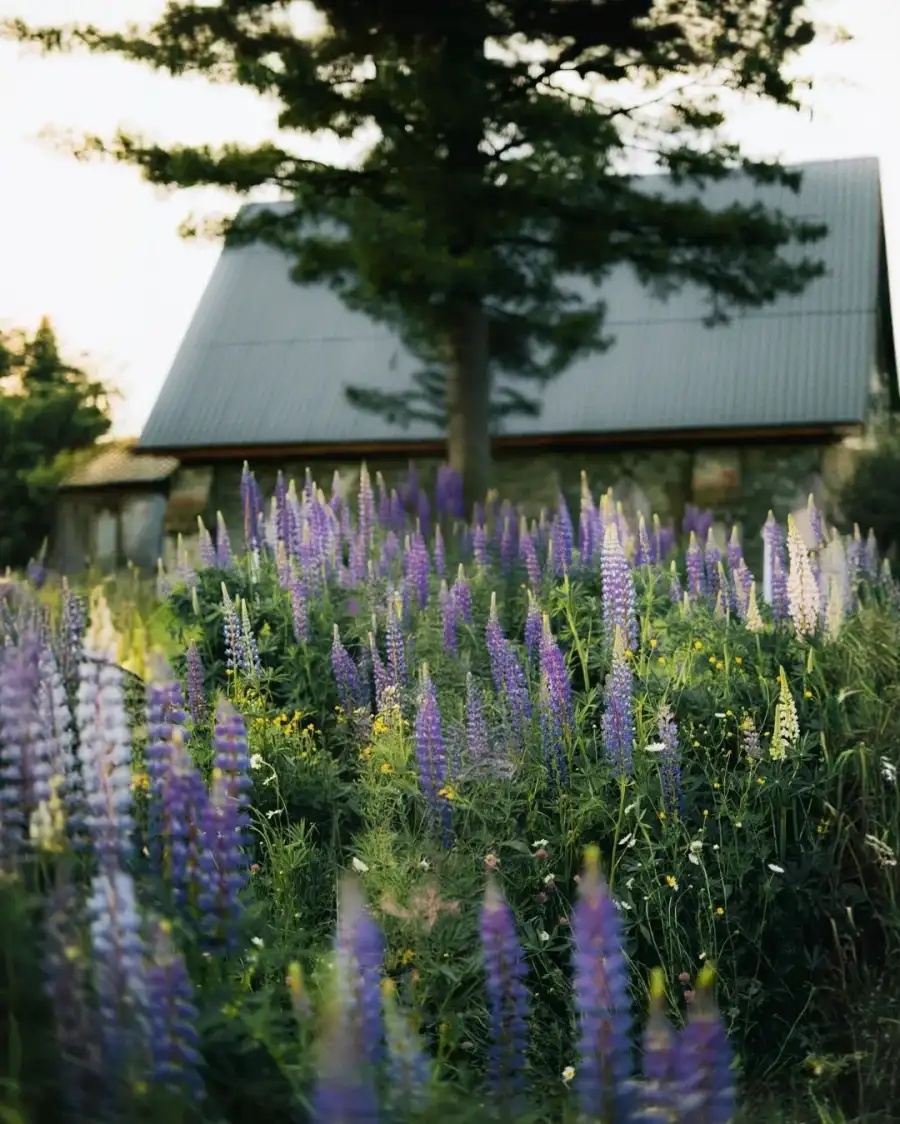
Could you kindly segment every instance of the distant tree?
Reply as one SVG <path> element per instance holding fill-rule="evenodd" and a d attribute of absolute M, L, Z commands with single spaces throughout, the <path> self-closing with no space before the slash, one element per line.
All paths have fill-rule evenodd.
<path fill-rule="evenodd" d="M 0 568 L 22 566 L 37 553 L 51 529 L 56 491 L 65 467 L 65 454 L 88 448 L 110 428 L 107 391 L 101 384 L 61 358 L 55 334 L 46 318 L 32 337 L 21 331 L 0 334 Z"/>
<path fill-rule="evenodd" d="M 893 426 L 890 431 L 881 435 L 876 446 L 860 455 L 853 474 L 843 488 L 839 497 L 839 506 L 845 522 L 845 530 L 849 531 L 858 523 L 864 535 L 872 528 L 883 553 L 894 553 L 900 544 L 900 433 Z"/>
<path fill-rule="evenodd" d="M 170 1 L 156 24 L 112 33 L 89 25 L 35 29 L 18 20 L 5 25 L 5 34 L 51 51 L 79 48 L 117 55 L 175 75 L 196 75 L 249 88 L 276 102 L 281 133 L 377 137 L 354 168 L 317 162 L 273 141 L 255 147 L 163 146 L 121 133 L 109 140 L 89 136 L 74 148 L 79 155 L 104 154 L 138 167 L 152 184 L 182 187 L 217 185 L 245 194 L 265 185 L 278 187 L 298 202 L 293 214 L 262 213 L 220 229 L 233 240 L 261 239 L 290 253 L 297 283 L 328 282 L 349 305 L 393 326 L 427 369 L 406 395 L 349 391 L 354 403 L 405 422 L 422 415 L 447 421 L 449 462 L 463 473 L 468 499 L 482 494 L 489 479 L 491 419 L 510 409 L 535 410 L 533 399 L 512 391 L 491 410 L 492 376 L 546 383 L 579 356 L 606 346 L 603 302 L 577 295 L 565 279 L 577 274 L 599 284 L 615 265 L 629 262 L 642 280 L 668 290 L 693 281 L 709 293 L 712 321 L 738 306 L 760 306 L 801 289 L 822 270 L 811 258 L 781 254 L 790 243 L 811 243 L 823 230 L 752 204 L 711 211 L 692 193 L 663 199 L 622 173 L 636 151 L 681 182 L 698 187 L 737 168 L 761 183 L 800 184 L 775 163 L 748 160 L 723 137 L 723 89 L 793 107 L 798 99 L 786 65 L 815 35 L 799 0 L 444 0 L 407 4 L 377 0 L 314 0 L 321 26 L 314 34 L 299 32 L 295 6 L 283 0 L 222 0 L 203 3 Z"/>

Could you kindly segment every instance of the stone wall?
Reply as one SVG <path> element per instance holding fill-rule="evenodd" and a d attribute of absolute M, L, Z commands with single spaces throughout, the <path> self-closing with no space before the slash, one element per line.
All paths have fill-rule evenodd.
<path fill-rule="evenodd" d="M 578 510 L 581 472 L 585 472 L 595 498 L 610 488 L 632 514 L 641 509 L 647 517 L 657 512 L 663 520 L 680 521 L 686 503 L 712 508 L 722 522 L 739 521 L 753 537 L 771 507 L 780 519 L 803 506 L 810 491 L 826 510 L 833 510 L 835 492 L 852 467 L 855 455 L 851 442 L 826 445 L 806 443 L 760 443 L 726 447 L 662 448 L 572 451 L 534 450 L 503 451 L 495 461 L 496 490 L 532 514 L 552 505 L 562 489 L 574 512 Z M 218 509 L 222 511 L 230 527 L 240 526 L 239 463 L 216 464 L 204 518 L 210 526 Z M 264 494 L 271 494 L 278 466 L 300 486 L 307 466 L 302 460 L 278 465 L 265 462 L 252 466 Z M 330 494 L 333 473 L 338 470 L 350 486 L 359 465 L 333 460 L 312 460 L 308 464 L 319 486 Z M 406 458 L 369 458 L 370 473 L 382 472 L 389 487 L 395 485 L 409 467 Z M 423 486 L 432 488 L 439 461 L 423 458 L 415 463 Z"/>

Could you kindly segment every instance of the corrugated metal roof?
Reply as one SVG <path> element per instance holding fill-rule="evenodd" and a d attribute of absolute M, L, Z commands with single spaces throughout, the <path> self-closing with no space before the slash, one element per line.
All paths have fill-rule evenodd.
<path fill-rule="evenodd" d="M 137 455 L 134 451 L 136 441 L 120 441 L 98 446 L 95 455 L 67 476 L 60 487 L 65 490 L 75 490 L 161 483 L 169 479 L 179 469 L 179 460 L 170 456 Z"/>
<path fill-rule="evenodd" d="M 703 322 L 710 309 L 703 291 L 689 286 L 663 301 L 640 284 L 630 267 L 618 267 L 599 290 L 608 307 L 606 330 L 616 341 L 608 351 L 579 360 L 544 390 L 540 418 L 510 420 L 505 431 L 519 435 L 624 434 L 651 431 L 847 424 L 865 419 L 876 353 L 881 215 L 878 160 L 860 159 L 806 164 L 800 195 L 779 187 L 756 187 L 739 175 L 705 188 L 702 198 L 712 208 L 756 200 L 792 215 L 826 223 L 830 233 L 808 252 L 825 262 L 827 273 L 798 296 L 788 296 L 763 309 L 735 314 L 728 325 L 707 328 Z M 352 408 L 344 396 L 348 384 L 402 391 L 419 365 L 388 328 L 350 310 L 325 286 L 297 286 L 288 279 L 289 261 L 278 251 L 258 244 L 224 250 L 139 442 L 142 448 L 159 449 L 430 440 L 439 435 L 431 426 L 418 422 L 406 429 Z M 665 177 L 647 177 L 648 191 L 675 191 Z"/>

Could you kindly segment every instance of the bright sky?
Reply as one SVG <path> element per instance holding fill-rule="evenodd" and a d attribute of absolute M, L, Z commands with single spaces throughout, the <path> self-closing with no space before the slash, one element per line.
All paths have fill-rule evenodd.
<path fill-rule="evenodd" d="M 182 242 L 176 228 L 190 214 L 233 212 L 237 200 L 221 191 L 204 190 L 167 195 L 147 186 L 133 169 L 106 163 L 79 163 L 37 137 L 46 126 L 110 136 L 120 125 L 161 141 L 190 143 L 255 142 L 273 134 L 273 107 L 242 90 L 191 80 L 174 80 L 112 58 L 85 55 L 42 57 L 0 40 L 0 326 L 34 328 L 43 314 L 51 316 L 67 356 L 87 356 L 92 370 L 122 391 L 116 410 L 116 430 L 124 435 L 140 432 L 218 257 L 218 245 Z M 814 17 L 847 28 L 855 41 L 837 45 L 813 44 L 796 69 L 814 80 L 804 114 L 742 105 L 732 117 L 731 130 L 750 153 L 792 161 L 874 155 L 881 159 L 890 260 L 893 264 L 895 308 L 900 309 L 900 144 L 895 127 L 898 88 L 896 45 L 900 37 L 900 0 L 809 0 Z M 0 19 L 19 15 L 38 25 L 78 20 L 102 24 L 150 20 L 162 6 L 162 0 L 0 0 Z M 333 159 L 337 145 L 308 141 L 308 154 Z"/>

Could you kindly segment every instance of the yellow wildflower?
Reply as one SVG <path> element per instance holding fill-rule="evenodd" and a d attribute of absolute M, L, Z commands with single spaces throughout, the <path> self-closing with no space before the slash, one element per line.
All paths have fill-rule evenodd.
<path fill-rule="evenodd" d="M 440 789 L 438 795 L 452 802 L 456 797 L 455 791 L 451 785 L 446 785 Z"/>
<path fill-rule="evenodd" d="M 699 639 L 694 642 L 694 648 L 698 651 L 702 651 L 703 645 Z"/>
<path fill-rule="evenodd" d="M 408 948 L 402 951 L 399 956 L 399 962 L 401 966 L 406 966 L 411 963 L 415 956 L 415 950 Z"/>
<path fill-rule="evenodd" d="M 380 769 L 381 773 L 386 774 L 393 774 L 394 770 L 392 766 L 387 762 L 382 762 Z"/>
<path fill-rule="evenodd" d="M 655 638 L 650 640 L 650 648 L 652 649 L 656 649 L 658 645 L 658 642 Z"/>
<path fill-rule="evenodd" d="M 672 875 L 666 875 L 665 880 L 667 885 L 674 890 L 678 888 L 678 884 L 676 878 Z"/>

